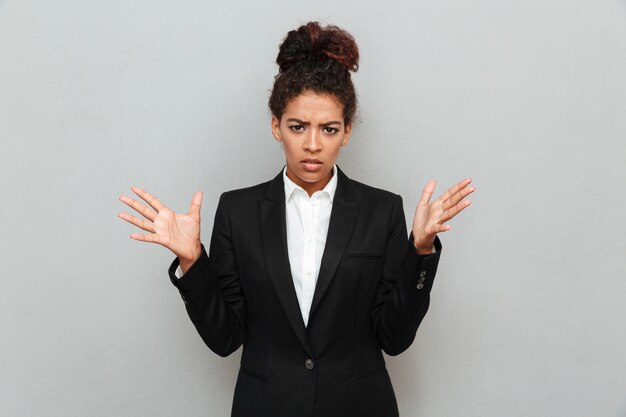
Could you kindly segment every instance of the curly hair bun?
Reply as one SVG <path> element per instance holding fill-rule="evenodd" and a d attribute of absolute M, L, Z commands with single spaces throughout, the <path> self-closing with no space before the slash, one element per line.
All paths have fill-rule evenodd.
<path fill-rule="evenodd" d="M 358 70 L 359 52 L 354 38 L 347 32 L 339 27 L 330 25 L 323 27 L 317 22 L 310 22 L 290 31 L 280 45 L 276 61 L 279 66 L 279 71 L 275 78 L 268 104 L 273 115 L 280 120 L 289 101 L 306 90 L 320 94 L 329 94 L 334 96 L 343 104 L 344 124 L 349 124 L 353 119 L 357 106 L 356 92 L 350 74 Z"/>
<path fill-rule="evenodd" d="M 348 32 L 334 25 L 322 26 L 317 22 L 310 22 L 294 30 L 290 31 L 280 46 L 276 61 L 279 66 L 279 72 L 284 72 L 295 63 L 303 61 L 325 60 L 329 58 L 338 62 L 348 71 L 356 72 L 358 68 L 359 55 L 358 48 L 354 39 Z"/>

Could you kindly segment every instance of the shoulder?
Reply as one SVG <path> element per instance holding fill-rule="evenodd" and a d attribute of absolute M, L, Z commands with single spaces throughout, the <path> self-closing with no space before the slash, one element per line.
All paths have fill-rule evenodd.
<path fill-rule="evenodd" d="M 257 200 L 261 197 L 265 195 L 271 182 L 270 180 L 265 182 L 243 188 L 235 189 L 223 192 L 221 198 L 229 201 L 238 202 L 244 202 L 248 201 Z"/>
<path fill-rule="evenodd" d="M 272 181 L 267 181 L 255 185 L 242 188 L 225 191 L 220 195 L 216 210 L 216 217 L 225 216 L 240 219 L 254 218 L 253 214 L 258 208 L 259 202 L 267 192 L 268 188 Z"/>
<path fill-rule="evenodd" d="M 355 200 L 368 204 L 388 206 L 396 204 L 402 201 L 401 196 L 393 192 L 366 184 L 343 175 L 342 177 Z"/>
<path fill-rule="evenodd" d="M 266 193 L 271 181 L 267 181 L 262 183 L 247 187 L 225 191 L 220 196 L 218 204 L 218 210 L 224 210 L 238 214 L 243 214 L 253 208 L 256 209 L 258 202 Z"/>
<path fill-rule="evenodd" d="M 256 207 L 259 200 L 263 200 L 267 198 L 271 199 L 284 195 L 284 189 L 282 177 L 282 168 L 280 173 L 271 179 L 251 186 L 231 190 L 221 193 L 219 205 L 227 205 L 231 207 L 235 206 L 240 207 L 248 207 L 246 208 Z"/>
<path fill-rule="evenodd" d="M 399 195 L 390 191 L 375 187 L 358 181 L 350 178 L 347 178 L 354 190 L 356 196 L 368 199 L 383 200 L 393 200 L 399 197 Z"/>
<path fill-rule="evenodd" d="M 359 211 L 368 218 L 376 219 L 387 218 L 393 218 L 399 215 L 403 215 L 403 202 L 401 196 L 393 192 L 372 186 L 344 176 L 344 178 L 350 197 L 347 199 L 352 199 L 359 204 Z"/>
<path fill-rule="evenodd" d="M 348 186 L 351 190 L 352 197 L 358 205 L 359 218 L 371 228 L 380 227 L 387 227 L 387 229 L 377 229 L 390 231 L 389 230 L 405 223 L 404 208 L 403 201 L 400 195 L 390 191 L 372 186 L 352 179 L 347 179 Z"/>

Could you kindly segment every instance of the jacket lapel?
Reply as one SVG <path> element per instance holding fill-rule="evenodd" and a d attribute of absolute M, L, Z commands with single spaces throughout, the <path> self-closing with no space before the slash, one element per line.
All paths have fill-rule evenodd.
<path fill-rule="evenodd" d="M 354 201 L 354 195 L 350 179 L 338 168 L 338 180 L 337 187 L 333 201 L 327 237 L 313 299 L 309 315 L 309 323 L 319 303 L 335 275 L 336 271 L 345 251 L 351 236 L 357 216 L 359 206 L 357 201 Z"/>
<path fill-rule="evenodd" d="M 287 242 L 284 186 L 282 172 L 270 182 L 265 198 L 260 201 L 260 221 L 263 250 L 267 271 L 282 306 L 291 325 L 299 340 L 310 356 L 315 357 L 305 327 L 294 286 L 289 263 Z"/>

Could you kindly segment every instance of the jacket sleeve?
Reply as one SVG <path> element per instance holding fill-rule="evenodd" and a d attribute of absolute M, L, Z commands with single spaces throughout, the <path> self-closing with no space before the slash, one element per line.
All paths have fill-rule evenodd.
<path fill-rule="evenodd" d="M 372 307 L 371 314 L 375 335 L 380 346 L 388 355 L 396 355 L 402 353 L 412 344 L 418 328 L 428 309 L 430 300 L 430 293 L 435 275 L 442 247 L 440 241 L 437 236 L 434 243 L 436 253 L 425 255 L 418 254 L 414 246 L 412 233 L 407 242 L 407 232 L 401 196 L 396 196 L 390 218 L 389 232 L 383 266 L 381 279 L 376 297 Z"/>
<path fill-rule="evenodd" d="M 178 289 L 184 302 L 188 315 L 205 343 L 212 351 L 221 356 L 227 356 L 239 348 L 245 339 L 245 299 L 240 285 L 231 233 L 226 194 L 222 194 L 217 207 L 209 251 L 208 255 L 203 244 L 201 255 L 181 278 L 177 278 L 175 272 L 180 263 L 178 257 L 173 261 L 168 271 L 171 281 Z"/>

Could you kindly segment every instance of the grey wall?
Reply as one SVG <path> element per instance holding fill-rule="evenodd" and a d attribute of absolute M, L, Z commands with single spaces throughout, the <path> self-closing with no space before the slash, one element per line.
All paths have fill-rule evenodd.
<path fill-rule="evenodd" d="M 362 52 L 361 69 L 355 76 L 361 104 L 359 124 L 339 163 L 351 177 L 402 194 L 409 222 L 422 187 L 431 178 L 439 179 L 439 191 L 468 175 L 477 187 L 472 207 L 452 222 L 453 230 L 441 236 L 444 248 L 428 314 L 411 349 L 387 361 L 403 416 L 483 416 L 614 417 L 626 415 L 626 271 L 625 253 L 626 1 L 606 0 L 511 1 L 503 0 L 245 2 L 137 0 L 82 1 L 0 0 L 0 190 L 1 194 L 0 407 L 1 416 L 226 416 L 229 412 L 240 352 L 224 360 L 211 353 L 196 334 L 175 288 L 168 281 L 166 270 L 174 256 L 165 248 L 129 239 L 135 228 L 116 217 L 126 207 L 116 199 L 134 184 L 147 189 L 176 211 L 187 210 L 193 191 L 204 190 L 202 238 L 208 242 L 217 199 L 222 191 L 268 180 L 282 168 L 282 152 L 271 137 L 266 99 L 276 68 L 273 63 L 279 42 L 287 31 L 311 19 L 338 24 L 354 33 Z"/>

